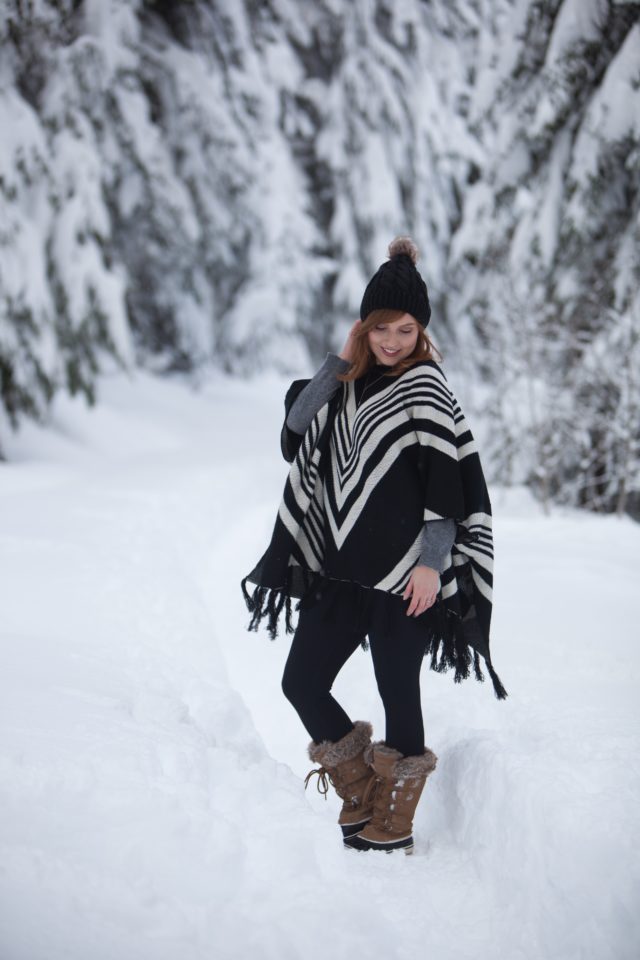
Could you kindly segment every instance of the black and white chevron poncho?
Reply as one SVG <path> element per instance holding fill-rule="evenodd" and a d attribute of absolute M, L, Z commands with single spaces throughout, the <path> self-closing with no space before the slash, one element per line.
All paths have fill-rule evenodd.
<path fill-rule="evenodd" d="M 484 679 L 478 657 L 482 655 L 499 699 L 507 695 L 492 665 L 488 646 L 492 606 L 493 556 L 491 505 L 475 441 L 442 369 L 435 361 L 422 361 L 397 376 L 381 376 L 358 404 L 363 386 L 359 381 L 343 383 L 331 400 L 319 410 L 303 438 L 283 427 L 281 450 L 291 465 L 270 545 L 253 571 L 242 582 L 244 597 L 252 617 L 249 628 L 255 630 L 265 617 L 271 638 L 276 636 L 279 617 L 284 612 L 287 632 L 292 632 L 291 598 L 299 599 L 322 578 L 344 580 L 401 597 L 418 559 L 424 520 L 454 518 L 457 522 L 457 535 L 440 577 L 441 589 L 428 621 L 427 652 L 436 671 L 454 668 L 456 682 L 468 677 L 472 668 L 478 680 Z M 285 399 L 286 413 L 309 380 L 294 382 Z M 252 595 L 247 591 L 247 582 L 256 585 Z"/>

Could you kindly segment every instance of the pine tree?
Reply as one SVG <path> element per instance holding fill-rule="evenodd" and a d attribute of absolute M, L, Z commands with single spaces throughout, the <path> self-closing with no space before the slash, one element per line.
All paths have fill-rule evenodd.
<path fill-rule="evenodd" d="M 488 471 L 495 480 L 528 483 L 546 504 L 554 500 L 597 509 L 637 512 L 635 293 L 640 283 L 640 84 L 640 9 L 637 3 L 581 0 L 579 17 L 574 0 L 416 0 L 366 5 L 332 0 L 303 5 L 293 18 L 290 1 L 210 0 L 181 4 L 158 0 L 89 4 L 81 0 L 8 0 L 0 10 L 0 123 L 5 134 L 0 154 L 0 401 L 6 419 L 17 425 L 23 416 L 44 417 L 57 389 L 94 398 L 102 369 L 115 365 L 187 372 L 209 363 L 242 375 L 267 367 L 298 371 L 336 345 L 357 313 L 364 283 L 383 258 L 392 235 L 407 231 L 417 240 L 434 310 L 433 331 L 450 370 L 466 368 L 483 377 L 483 412 L 491 412 Z"/>

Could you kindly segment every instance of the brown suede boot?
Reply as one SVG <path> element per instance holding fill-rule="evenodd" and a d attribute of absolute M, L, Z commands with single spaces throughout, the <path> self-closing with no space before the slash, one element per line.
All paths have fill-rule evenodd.
<path fill-rule="evenodd" d="M 338 820 L 344 837 L 349 837 L 361 830 L 370 819 L 373 809 L 373 799 L 363 803 L 363 798 L 367 786 L 374 776 L 373 772 L 364 759 L 364 752 L 371 744 L 372 728 L 370 722 L 356 721 L 353 730 L 336 742 L 326 741 L 319 743 L 311 742 L 308 749 L 310 760 L 321 764 L 320 768 L 310 771 L 305 780 L 305 789 L 314 773 L 318 775 L 317 789 L 326 796 L 331 782 L 343 804 Z"/>
<path fill-rule="evenodd" d="M 413 849 L 412 827 L 414 814 L 428 775 L 435 769 L 437 758 L 426 746 L 423 755 L 405 757 L 398 751 L 386 746 L 382 741 L 371 745 L 365 752 L 365 760 L 369 761 L 376 776 L 369 786 L 362 802 L 366 805 L 373 796 L 373 813 L 369 822 L 359 833 L 344 840 L 347 846 L 360 851 L 373 850 L 384 850 L 388 852 L 398 849 L 404 849 L 405 853 L 411 853 Z"/>

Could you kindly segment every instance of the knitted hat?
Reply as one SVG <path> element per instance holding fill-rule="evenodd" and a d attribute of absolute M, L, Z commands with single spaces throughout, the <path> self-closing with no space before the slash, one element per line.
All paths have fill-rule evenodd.
<path fill-rule="evenodd" d="M 415 267 L 418 257 L 418 250 L 414 242 L 408 237 L 396 237 L 389 246 L 389 260 L 381 265 L 370 281 L 365 290 L 360 309 L 360 316 L 363 322 L 374 309 L 394 309 L 409 313 L 425 328 L 429 323 L 431 311 L 426 284 Z"/>

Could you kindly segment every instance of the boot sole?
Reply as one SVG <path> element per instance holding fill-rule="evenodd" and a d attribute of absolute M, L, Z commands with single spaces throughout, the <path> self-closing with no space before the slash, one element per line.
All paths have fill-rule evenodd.
<path fill-rule="evenodd" d="M 361 852 L 373 850 L 382 852 L 391 853 L 397 850 L 402 850 L 407 854 L 413 853 L 414 843 L 412 836 L 398 840 L 385 843 L 377 843 L 356 835 L 344 839 L 344 846 Z"/>

